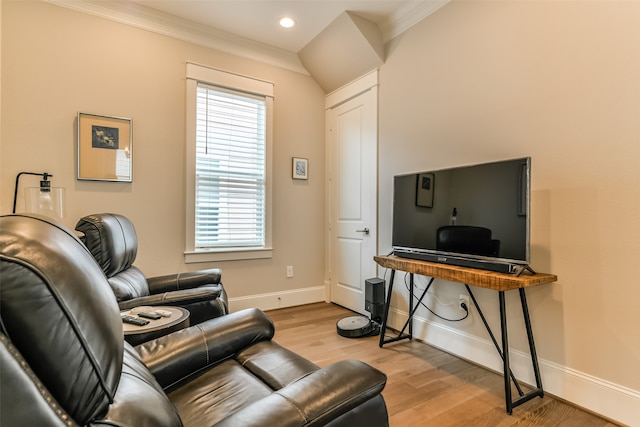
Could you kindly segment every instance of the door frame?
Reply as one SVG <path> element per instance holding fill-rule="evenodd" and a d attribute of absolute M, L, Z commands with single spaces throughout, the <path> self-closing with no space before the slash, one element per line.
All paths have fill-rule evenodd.
<path fill-rule="evenodd" d="M 378 210 L 378 176 L 379 172 L 378 143 L 379 136 L 378 129 L 378 87 L 379 83 L 378 76 L 378 69 L 368 73 L 327 95 L 325 99 L 325 157 L 326 161 L 325 166 L 326 187 L 325 196 L 325 214 L 326 218 L 325 235 L 325 302 L 331 303 L 331 276 L 334 269 L 332 263 L 333 259 L 332 234 L 331 230 L 332 224 L 332 213 L 333 203 L 331 189 L 331 171 L 333 167 L 331 152 L 332 148 L 329 129 L 329 118 L 330 110 L 368 91 L 374 91 L 376 115 L 375 143 L 376 147 L 376 158 L 374 167 L 375 173 L 375 184 L 372 188 L 375 205 L 374 219 L 375 225 L 375 234 L 369 237 L 375 240 L 375 248 L 378 249 L 378 223 L 379 219 Z"/>

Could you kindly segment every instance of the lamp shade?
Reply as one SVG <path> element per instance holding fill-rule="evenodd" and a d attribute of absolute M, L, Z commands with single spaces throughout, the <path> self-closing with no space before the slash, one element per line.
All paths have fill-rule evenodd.
<path fill-rule="evenodd" d="M 41 187 L 30 187 L 25 189 L 25 196 L 26 212 L 39 214 L 47 216 L 53 219 L 61 220 L 64 215 L 64 206 L 63 202 L 64 194 L 64 188 L 58 187 L 49 187 L 47 191 L 43 191 Z"/>

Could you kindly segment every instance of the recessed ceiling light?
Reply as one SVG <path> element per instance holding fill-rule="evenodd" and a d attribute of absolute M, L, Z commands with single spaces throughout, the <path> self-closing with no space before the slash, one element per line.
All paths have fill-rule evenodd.
<path fill-rule="evenodd" d="M 288 17 L 284 17 L 279 20 L 279 22 L 280 26 L 284 28 L 290 28 L 294 26 L 295 25 L 295 21 L 292 18 Z"/>

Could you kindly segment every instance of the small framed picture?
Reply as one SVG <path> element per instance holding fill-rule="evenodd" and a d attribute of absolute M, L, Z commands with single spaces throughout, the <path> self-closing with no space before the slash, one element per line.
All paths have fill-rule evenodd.
<path fill-rule="evenodd" d="M 77 124 L 77 163 L 77 180 L 90 180 L 128 182 L 132 182 L 132 119 L 105 116 L 82 113 L 78 113 Z"/>
<path fill-rule="evenodd" d="M 417 175 L 416 205 L 418 206 L 431 208 L 433 205 L 434 185 L 435 185 L 434 177 L 434 173 L 422 173 Z"/>
<path fill-rule="evenodd" d="M 308 159 L 302 158 L 293 157 L 292 162 L 292 178 L 295 179 L 308 180 Z"/>

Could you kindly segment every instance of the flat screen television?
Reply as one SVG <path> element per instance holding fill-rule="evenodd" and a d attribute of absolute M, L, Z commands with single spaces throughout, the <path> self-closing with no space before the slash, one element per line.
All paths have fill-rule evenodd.
<path fill-rule="evenodd" d="M 519 274 L 529 268 L 530 188 L 531 158 L 527 157 L 515 159 L 400 175 L 394 177 L 393 223 L 392 240 L 393 252 L 395 256 L 508 273 Z"/>

